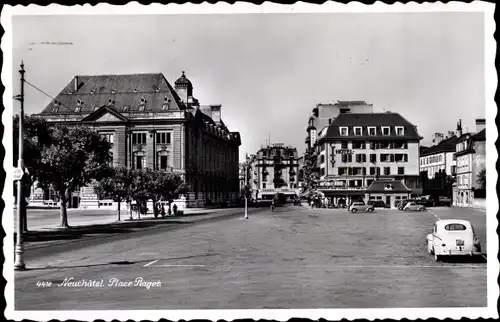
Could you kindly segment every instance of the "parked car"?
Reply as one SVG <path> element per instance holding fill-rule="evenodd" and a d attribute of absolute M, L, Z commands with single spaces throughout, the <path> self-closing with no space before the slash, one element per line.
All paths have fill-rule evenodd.
<path fill-rule="evenodd" d="M 439 261 L 442 256 L 463 255 L 467 255 L 471 256 L 481 253 L 481 246 L 479 241 L 470 222 L 466 220 L 450 219 L 438 220 L 433 227 L 433 232 L 426 237 L 428 254 L 434 255 L 434 260 Z"/>
<path fill-rule="evenodd" d="M 386 208 L 386 205 L 384 201 L 380 200 L 376 200 L 374 201 L 370 201 L 369 200 L 368 205 L 372 205 L 375 208 Z"/>
<path fill-rule="evenodd" d="M 403 209 L 406 205 L 406 204 L 411 201 L 408 200 L 404 200 L 400 201 L 398 204 L 397 202 L 397 207 L 399 210 L 403 210 Z"/>
<path fill-rule="evenodd" d="M 350 205 L 349 210 L 350 212 L 354 213 L 359 211 L 364 212 L 373 212 L 374 210 L 374 206 L 372 205 L 367 205 L 363 202 L 354 202 Z"/>
<path fill-rule="evenodd" d="M 417 203 L 418 202 L 411 201 L 406 204 L 403 209 L 405 211 L 425 211 L 426 209 L 426 207 Z"/>

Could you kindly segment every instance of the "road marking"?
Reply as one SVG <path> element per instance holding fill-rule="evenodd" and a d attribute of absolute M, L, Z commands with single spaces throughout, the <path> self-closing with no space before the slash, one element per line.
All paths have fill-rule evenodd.
<path fill-rule="evenodd" d="M 193 264 L 191 265 L 175 264 L 163 264 L 161 265 L 155 265 L 155 267 L 205 267 L 208 265 L 197 265 Z"/>
<path fill-rule="evenodd" d="M 436 219 L 441 220 L 435 213 L 429 210 L 427 211 L 432 214 Z"/>
<path fill-rule="evenodd" d="M 157 262 L 159 260 L 154 260 L 144 265 L 144 267 L 147 267 Z"/>
<path fill-rule="evenodd" d="M 405 265 L 347 265 L 345 266 L 336 266 L 334 267 L 341 268 L 486 268 L 486 266 L 484 265 L 457 265 L 453 266 L 439 265 Z"/>

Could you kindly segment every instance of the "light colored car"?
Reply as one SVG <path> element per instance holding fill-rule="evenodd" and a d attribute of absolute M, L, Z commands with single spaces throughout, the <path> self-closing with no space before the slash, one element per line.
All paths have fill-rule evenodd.
<path fill-rule="evenodd" d="M 363 202 L 353 202 L 349 208 L 349 211 L 354 213 L 355 212 L 361 211 L 362 212 L 373 212 L 374 210 L 374 209 L 373 205 L 367 205 Z"/>
<path fill-rule="evenodd" d="M 440 220 L 435 223 L 432 234 L 427 235 L 427 249 L 429 254 L 434 255 L 435 260 L 438 261 L 442 256 L 461 255 L 468 255 L 470 256 L 481 253 L 481 246 L 479 241 L 470 222 L 466 220 L 450 219 Z"/>
<path fill-rule="evenodd" d="M 425 206 L 415 203 L 417 202 L 411 201 L 413 202 L 408 202 L 403 208 L 404 211 L 424 211 L 426 210 Z"/>

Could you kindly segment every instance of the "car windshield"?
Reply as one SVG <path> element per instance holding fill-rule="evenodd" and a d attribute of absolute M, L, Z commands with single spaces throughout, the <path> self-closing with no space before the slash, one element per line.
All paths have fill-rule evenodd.
<path fill-rule="evenodd" d="M 466 226 L 462 224 L 449 224 L 445 226 L 445 230 L 452 231 L 462 231 L 466 230 Z"/>

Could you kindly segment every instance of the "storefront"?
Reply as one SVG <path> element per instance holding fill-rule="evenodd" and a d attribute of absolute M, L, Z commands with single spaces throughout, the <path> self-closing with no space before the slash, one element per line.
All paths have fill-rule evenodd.
<path fill-rule="evenodd" d="M 382 201 L 391 208 L 395 208 L 399 202 L 406 199 L 410 199 L 411 194 L 411 190 L 404 185 L 405 184 L 398 180 L 376 180 L 366 189 L 365 196 L 365 202 L 372 201 Z"/>

